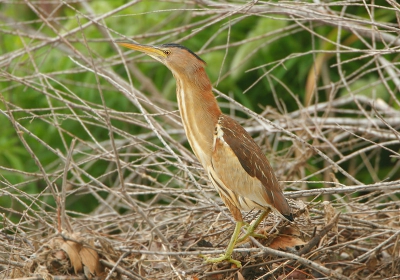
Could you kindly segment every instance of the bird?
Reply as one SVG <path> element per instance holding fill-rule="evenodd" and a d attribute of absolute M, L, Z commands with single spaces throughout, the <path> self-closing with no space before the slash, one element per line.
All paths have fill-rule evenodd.
<path fill-rule="evenodd" d="M 242 239 L 254 234 L 254 231 L 271 210 L 287 221 L 294 221 L 291 209 L 281 189 L 277 178 L 266 156 L 247 131 L 235 120 L 227 115 L 223 114 L 212 91 L 212 84 L 205 70 L 207 63 L 191 50 L 179 44 L 171 43 L 159 45 L 146 45 L 127 41 L 116 42 L 121 46 L 144 53 L 165 65 L 172 73 L 176 81 L 176 92 L 178 105 L 185 133 L 192 150 L 207 174 L 209 179 L 236 222 L 234 231 L 224 254 L 215 258 L 207 257 L 202 255 L 206 263 L 216 263 L 227 261 L 241 268 L 241 262 L 232 258 L 232 254 L 243 226 L 247 226 L 247 232 Z M 263 210 L 262 214 L 250 225 L 244 223 L 241 211 L 249 211 L 254 209 Z"/>

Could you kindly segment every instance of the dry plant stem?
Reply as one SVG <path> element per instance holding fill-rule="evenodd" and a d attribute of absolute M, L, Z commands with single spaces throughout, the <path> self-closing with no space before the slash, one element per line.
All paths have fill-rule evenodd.
<path fill-rule="evenodd" d="M 389 74 L 395 84 L 397 89 L 399 89 L 400 87 L 400 80 L 394 70 L 395 68 L 394 66 L 387 61 L 384 57 L 380 56 L 379 55 L 378 59 L 387 73 Z M 396 98 L 395 94 L 387 83 L 386 79 L 384 79 L 384 76 L 380 68 L 378 66 L 378 72 L 383 82 L 385 87 L 388 91 L 391 96 L 393 101 L 397 104 L 398 108 L 400 105 L 400 101 Z"/>
<path fill-rule="evenodd" d="M 62 187 L 61 192 L 59 208 L 61 213 L 61 225 L 58 226 L 65 229 L 70 233 L 74 232 L 69 222 L 67 215 L 65 211 L 66 191 L 67 186 L 68 182 L 67 175 L 69 171 L 75 145 L 76 141 L 75 137 L 71 142 L 69 150 L 67 156 L 65 160 L 65 165 L 63 175 Z M 62 228 L 59 228 L 59 232 L 57 233 L 61 233 Z"/>
<path fill-rule="evenodd" d="M 368 241 L 369 239 L 381 237 L 386 235 L 392 233 L 391 231 L 383 231 L 377 234 L 372 234 L 365 237 L 361 237 L 354 240 L 330 246 L 326 248 L 316 249 L 319 251 L 332 251 L 336 249 L 337 248 L 342 248 L 346 246 L 346 247 L 362 252 L 366 252 L 370 251 L 366 248 L 359 246 L 354 245 L 352 244 L 359 243 L 364 241 Z M 339 225 L 339 228 L 343 228 L 343 227 Z M 360 229 L 358 230 L 362 230 L 364 229 Z"/>
<path fill-rule="evenodd" d="M 65 161 L 64 155 L 59 152 L 59 151 L 54 149 L 46 143 L 31 132 L 25 128 L 25 127 L 18 123 L 14 121 L 18 128 L 18 131 L 20 131 L 27 134 L 28 135 L 32 138 L 36 140 L 53 153 L 59 158 Z M 80 168 L 80 166 L 74 164 L 74 168 L 76 168 L 80 172 L 92 180 L 96 182 L 97 181 L 102 187 L 107 188 L 107 187 L 100 182 L 95 179 L 91 174 L 87 173 L 84 169 Z M 3 111 L 0 111 L 5 116 L 11 121 L 13 119 L 11 114 L 7 114 Z M 37 177 L 40 175 L 36 175 Z M 40 220 L 42 220 L 41 217 Z"/>
<path fill-rule="evenodd" d="M 115 144 L 114 134 L 113 127 L 111 124 L 110 117 L 108 113 L 108 109 L 105 102 L 103 92 L 101 87 L 100 84 L 97 68 L 93 60 L 93 59 L 92 55 L 90 55 L 90 59 L 89 61 L 94 70 L 94 72 L 97 84 L 103 107 L 105 114 L 105 119 L 107 127 L 108 127 L 110 140 L 114 155 L 115 162 L 117 166 L 118 173 L 119 179 L 121 186 L 122 193 L 126 196 L 126 188 L 124 182 L 123 174 L 119 157 L 118 151 Z M 87 44 L 86 38 L 87 37 L 83 36 L 84 41 L 87 48 L 89 52 L 91 54 L 89 46 Z M 78 17 L 79 26 L 81 24 Z"/>
<path fill-rule="evenodd" d="M 301 250 L 298 251 L 298 255 L 300 256 L 306 254 L 311 251 L 311 249 L 315 246 L 317 246 L 322 238 L 337 224 L 340 214 L 341 213 L 337 213 L 333 218 L 331 222 L 327 225 L 315 236 L 306 244 L 304 246 Z"/>
<path fill-rule="evenodd" d="M 139 254 L 149 255 L 170 256 L 178 255 L 191 256 L 203 255 L 220 254 L 224 253 L 226 250 L 221 249 L 215 250 L 207 250 L 185 251 L 178 251 L 172 252 L 164 251 L 160 251 L 138 250 L 132 250 L 134 249 L 128 250 L 125 249 L 121 251 Z M 233 252 L 238 253 L 260 252 L 260 249 L 256 248 L 237 248 L 233 250 Z"/>
<path fill-rule="evenodd" d="M 123 268 L 103 259 L 100 259 L 100 263 L 107 267 L 111 269 L 115 269 L 115 271 L 130 278 L 135 279 L 139 279 L 143 280 L 146 279 L 131 270 L 129 271 Z"/>
<path fill-rule="evenodd" d="M 90 64 L 87 59 L 86 55 L 81 53 L 70 44 L 67 40 L 70 36 L 74 35 L 78 32 L 89 27 L 94 23 L 94 24 L 106 29 L 106 30 L 110 30 L 108 28 L 100 23 L 101 20 L 118 12 L 138 2 L 139 1 L 132 1 L 128 3 L 121 6 L 114 10 L 95 18 L 90 18 L 80 13 L 79 14 L 89 20 L 89 22 L 85 23 L 78 27 L 66 33 L 67 34 L 60 35 L 55 38 L 47 37 L 43 34 L 39 33 L 41 36 L 46 37 L 45 41 L 45 42 L 30 48 L 26 48 L 27 53 L 32 52 L 44 47 L 47 45 L 51 45 L 58 42 L 58 41 L 62 41 L 65 45 L 61 44 L 57 44 L 56 47 L 68 55 L 77 56 L 88 64 Z M 11 61 L 16 59 L 25 54 L 26 53 L 22 51 L 14 52 L 12 56 L 0 56 L 0 67 L 5 66 Z M 110 69 L 107 70 L 103 68 L 98 71 L 102 71 L 106 74 L 110 75 L 113 79 L 118 80 L 119 85 L 123 86 L 127 89 L 130 87 L 124 80 L 120 79 L 118 75 Z M 146 96 L 138 92 L 141 99 L 152 105 L 147 108 L 150 110 L 154 110 L 154 108 L 156 112 L 165 112 L 165 110 L 160 107 L 155 106 L 154 102 L 150 102 Z M 76 11 L 75 9 L 66 2 L 64 2 L 65 5 L 72 9 Z M 10 25 L 17 27 L 19 26 L 17 22 Z M 58 31 L 54 29 L 54 27 L 50 25 L 49 27 L 52 28 L 58 35 Z M 32 33 L 38 33 L 38 30 L 32 30 Z M 167 116 L 167 122 L 171 118 L 168 114 Z M 172 118 L 170 123 L 176 122 Z M 39 12 L 35 9 L 32 10 L 37 13 Z M 117 34 L 122 37 L 124 35 Z M 2 65 L 1 61 L 5 61 Z M 46 20 L 45 23 L 49 24 Z"/>
<path fill-rule="evenodd" d="M 39 159 L 30 147 L 28 143 L 26 141 L 23 136 L 24 131 L 21 130 L 22 126 L 19 125 L 15 119 L 9 108 L 5 102 L 8 113 L 8 116 L 16 132 L 18 137 L 28 153 L 29 153 L 34 160 L 37 166 L 41 172 L 41 174 L 47 184 L 47 186 L 50 190 L 56 203 L 58 202 L 56 193 L 50 180 L 46 172 Z M 54 226 L 53 226 L 48 223 L 38 215 L 37 216 L 41 222 L 48 225 L 55 230 Z M 28 210 L 31 207 L 27 207 Z M 32 212 L 35 213 L 35 211 Z"/>
<path fill-rule="evenodd" d="M 133 63 L 128 63 L 128 67 L 134 75 L 140 82 L 144 89 L 150 92 L 152 97 L 153 102 L 156 102 L 158 100 L 162 100 L 161 94 L 152 81 L 139 70 Z M 103 26 L 99 25 L 97 21 L 95 25 L 102 34 L 104 38 L 109 38 L 111 47 L 117 52 L 117 48 L 114 43 L 112 43 L 113 39 L 111 36 L 109 29 L 105 27 L 104 21 L 105 20 L 101 19 Z M 84 14 L 80 13 L 78 10 L 74 9 L 79 14 L 88 19 L 95 18 L 95 14 L 92 8 L 86 0 L 81 3 L 92 17 L 89 17 Z M 165 108 L 168 110 L 172 110 L 172 108 Z M 69 6 L 72 8 L 74 7 Z"/>
<path fill-rule="evenodd" d="M 199 33 L 201 31 L 214 24 L 232 16 L 232 15 L 236 14 L 240 11 L 244 11 L 245 14 L 253 5 L 252 1 L 251 3 L 248 3 L 241 6 L 238 5 L 234 8 L 227 11 L 226 10 L 218 17 L 215 20 L 211 21 L 204 25 L 200 28 L 198 28 L 192 31 L 192 34 L 189 35 L 192 36 L 193 36 L 193 34 Z M 188 37 L 184 38 L 187 39 Z"/>
<path fill-rule="evenodd" d="M 87 280 L 87 279 L 85 275 L 73 276 L 69 275 L 67 276 L 62 276 L 52 275 L 51 278 L 53 280 Z M 13 280 L 42 280 L 44 279 L 43 276 L 35 276 L 33 277 L 13 278 Z"/>
<path fill-rule="evenodd" d="M 369 256 L 375 252 L 377 252 L 390 242 L 397 238 L 400 234 L 400 230 L 399 230 L 389 238 L 364 254 L 354 259 L 352 262 L 361 262 L 368 258 Z"/>
<path fill-rule="evenodd" d="M 347 214 L 343 213 L 341 215 L 341 219 L 347 221 L 347 222 L 356 223 L 363 225 L 365 225 L 370 227 L 373 229 L 385 229 L 384 233 L 395 233 L 397 232 L 396 229 L 391 228 L 393 227 L 383 225 L 366 220 L 354 218 L 350 216 L 350 218 Z M 320 211 L 312 209 L 311 211 L 312 213 L 316 213 L 322 216 L 325 213 L 322 211 Z M 378 233 L 377 236 L 378 236 L 382 233 Z"/>
<path fill-rule="evenodd" d="M 356 186 L 347 186 L 340 184 L 331 182 L 323 181 L 313 181 L 309 183 L 315 183 L 334 184 L 338 187 L 305 190 L 301 190 L 294 192 L 285 192 L 285 196 L 291 198 L 309 197 L 312 196 L 328 194 L 340 194 L 353 193 L 361 191 L 383 191 L 396 190 L 400 190 L 400 181 L 382 182 L 368 185 Z M 302 183 L 305 181 L 284 181 L 290 183 Z"/>
<path fill-rule="evenodd" d="M 373 107 L 374 111 L 377 115 L 378 117 L 386 126 L 387 127 L 393 132 L 393 134 L 397 139 L 400 143 L 400 135 L 399 131 L 398 131 L 391 126 L 393 125 L 390 125 L 386 119 L 384 119 L 380 113 L 380 112 L 377 111 L 375 107 Z M 397 156 L 399 156 L 398 153 Z M 396 124 L 398 124 L 397 122 Z M 397 120 L 398 122 L 398 119 Z"/>
<path fill-rule="evenodd" d="M 25 264 L 23 263 L 18 262 L 10 260 L 6 260 L 8 261 L 0 259 L 0 264 L 3 264 L 17 267 L 22 268 L 24 268 Z"/>
<path fill-rule="evenodd" d="M 208 271 L 204 273 L 204 276 L 199 278 L 200 279 L 209 279 L 209 277 L 214 277 L 212 276 L 215 275 L 218 280 L 218 276 L 223 275 L 226 273 L 232 272 L 236 272 L 239 270 L 236 268 L 230 268 L 228 269 L 224 269 L 212 271 Z M 236 278 L 229 278 L 229 280 L 234 279 Z M 248 269 L 248 266 L 246 266 L 246 269 Z M 210 278 L 212 279 L 214 278 Z"/>
<path fill-rule="evenodd" d="M 139 207 L 137 203 L 126 193 L 123 193 L 125 198 L 134 209 L 134 210 L 138 212 L 146 222 L 150 225 L 152 229 L 155 233 L 170 250 L 171 246 L 169 242 L 166 238 L 158 228 L 158 227 L 152 220 L 148 218 L 147 213 L 144 212 L 141 207 Z M 173 256 L 176 258 L 178 262 L 182 264 L 182 266 L 186 269 L 188 268 L 185 262 L 177 255 Z"/>
<path fill-rule="evenodd" d="M 273 255 L 273 256 L 285 258 L 287 259 L 296 261 L 301 264 L 307 267 L 309 267 L 329 277 L 333 277 L 330 279 L 349 280 L 349 278 L 333 270 L 327 268 L 317 263 L 307 259 L 299 256 L 295 254 L 284 252 L 267 247 L 265 247 L 255 239 L 252 237 L 249 238 L 253 241 L 254 245 L 255 244 L 262 250 L 263 250 L 265 254 Z"/>
<path fill-rule="evenodd" d="M 341 26 L 342 28 L 354 33 L 355 32 L 360 35 L 380 41 L 388 45 L 393 45 L 400 46 L 400 39 L 396 36 L 390 34 L 386 32 L 378 31 L 378 28 L 382 28 L 391 32 L 397 32 L 397 29 L 386 25 L 362 19 L 355 19 L 345 18 L 342 16 L 334 14 L 331 10 L 324 9 L 323 5 L 320 5 L 316 8 L 312 6 L 302 6 L 288 2 L 282 3 L 272 3 L 270 2 L 264 5 L 255 5 L 248 9 L 242 9 L 243 6 L 232 4 L 227 4 L 206 0 L 197 0 L 200 4 L 204 4 L 213 8 L 203 13 L 196 13 L 199 15 L 206 13 L 226 13 L 230 11 L 233 12 L 238 13 L 243 11 L 248 14 L 285 14 L 302 20 L 322 22 L 324 24 L 334 26 Z M 376 29 L 363 26 L 373 25 Z"/>
<path fill-rule="evenodd" d="M 392 107 L 385 103 L 379 103 L 375 100 L 369 97 L 362 95 L 357 95 L 355 96 L 344 96 L 337 99 L 326 102 L 323 102 L 311 105 L 289 113 L 287 115 L 291 118 L 298 118 L 302 116 L 306 112 L 310 114 L 316 111 L 318 112 L 329 111 L 333 108 L 339 108 L 342 106 L 353 103 L 355 98 L 360 103 L 367 105 L 373 105 L 373 108 L 391 116 L 399 116 L 400 112 Z M 338 122 L 342 125 L 343 123 Z"/>
<path fill-rule="evenodd" d="M 364 140 L 366 143 L 370 143 L 372 148 L 376 146 L 386 150 L 392 153 L 393 155 L 394 156 L 398 156 L 396 157 L 400 158 L 400 154 L 395 151 L 390 149 L 387 147 L 385 146 L 389 143 L 396 143 L 396 141 L 392 142 L 380 143 L 376 143 L 364 137 L 358 135 L 349 131 L 349 134 L 353 135 L 356 139 L 357 138 Z M 393 129 L 388 123 L 387 126 L 389 129 L 393 131 Z M 398 138 L 397 132 L 396 134 L 392 135 L 396 138 Z M 345 131 L 347 131 L 347 130 L 339 126 L 341 128 Z M 365 153 L 359 152 L 360 155 L 364 154 Z M 373 124 L 373 122 L 370 123 Z"/>
<path fill-rule="evenodd" d="M 374 149 L 374 146 L 370 146 L 363 149 L 360 149 L 356 151 L 355 152 L 345 156 L 336 162 L 336 164 L 340 164 L 347 161 L 357 155 L 366 151 Z M 305 180 L 317 174 L 319 174 L 331 168 L 331 166 L 327 166 L 320 169 L 312 174 L 307 176 L 303 178 Z M 396 145 L 397 143 L 397 141 L 389 141 L 391 142 L 386 142 L 386 146 L 387 144 Z M 332 184 L 337 184 L 334 182 L 327 182 L 325 183 Z M 382 184 L 377 183 L 380 185 L 386 184 L 384 183 L 380 183 Z M 365 186 L 359 186 L 362 188 Z M 394 181 L 397 182 L 399 181 Z M 391 183 L 393 182 L 388 182 Z"/>
<path fill-rule="evenodd" d="M 57 198 L 57 194 L 56 189 L 53 185 L 53 184 L 48 177 L 46 173 L 45 169 L 40 162 L 39 158 L 38 157 L 33 151 L 23 136 L 23 132 L 18 129 L 17 122 L 14 117 L 8 105 L 8 102 L 7 104 L 3 102 L 5 105 L 10 118 L 10 120 L 14 128 L 17 133 L 18 138 L 19 138 L 26 150 L 31 156 L 34 159 L 35 163 L 41 172 L 41 173 L 45 180 L 48 186 L 47 186 L 50 190 L 57 205 L 57 207 L 60 207 L 59 202 Z M 31 52 L 27 51 L 27 53 L 31 61 L 34 61 Z M 27 49 L 27 47 L 23 39 L 22 41 L 24 45 L 25 49 Z M 36 69 L 38 71 L 35 64 L 34 62 L 33 65 Z"/>
<path fill-rule="evenodd" d="M 129 254 L 130 253 L 126 252 L 122 254 L 121 255 L 117 261 L 112 267 L 108 273 L 107 278 L 106 276 L 105 280 L 109 280 L 113 273 L 117 269 L 119 264 L 125 257 L 129 255 Z M 134 277 L 134 279 L 140 279 L 135 277 Z"/>
<path fill-rule="evenodd" d="M 365 111 L 365 110 L 358 101 L 358 100 L 354 98 L 355 95 L 351 89 L 344 74 L 344 72 L 342 68 L 343 63 L 342 63 L 340 54 L 336 52 L 337 67 L 339 75 L 343 84 L 350 94 L 354 99 L 354 101 L 357 106 L 366 118 L 370 120 L 372 118 Z M 340 22 L 338 26 L 338 31 L 337 42 L 340 42 L 341 34 L 343 26 Z M 335 49 L 339 50 L 339 44 Z M 343 8 L 342 13 L 344 13 L 345 9 L 344 10 Z"/>

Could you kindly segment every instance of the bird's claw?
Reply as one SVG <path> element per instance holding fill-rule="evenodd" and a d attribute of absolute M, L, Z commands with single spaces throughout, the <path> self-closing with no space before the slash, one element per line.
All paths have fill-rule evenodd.
<path fill-rule="evenodd" d="M 230 255 L 225 254 L 221 254 L 221 256 L 217 258 L 210 258 L 203 255 L 200 255 L 200 257 L 202 257 L 206 263 L 218 263 L 223 261 L 227 261 L 235 265 L 239 268 L 242 267 L 241 262 L 233 259 L 232 258 Z"/>

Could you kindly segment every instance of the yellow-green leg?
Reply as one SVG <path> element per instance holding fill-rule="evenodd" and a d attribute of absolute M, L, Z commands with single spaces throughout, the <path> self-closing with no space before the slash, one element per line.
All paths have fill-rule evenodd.
<path fill-rule="evenodd" d="M 227 248 L 224 254 L 217 258 L 209 258 L 203 255 L 201 255 L 205 260 L 205 262 L 210 263 L 216 263 L 221 262 L 225 260 L 234 264 L 240 269 L 241 265 L 240 261 L 234 260 L 231 256 L 241 230 L 243 223 L 242 221 L 237 221 L 236 224 L 234 232 L 231 238 Z"/>
<path fill-rule="evenodd" d="M 265 238 L 265 236 L 263 235 L 254 233 L 254 232 L 258 226 L 269 213 L 270 212 L 268 209 L 267 211 L 263 211 L 259 217 L 252 223 L 246 228 L 246 233 L 244 236 L 237 240 L 237 243 L 239 243 L 243 241 L 249 237 L 250 236 L 261 238 Z"/>

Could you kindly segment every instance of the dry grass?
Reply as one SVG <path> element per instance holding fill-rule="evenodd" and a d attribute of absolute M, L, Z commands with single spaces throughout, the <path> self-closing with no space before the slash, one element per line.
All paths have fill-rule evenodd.
<path fill-rule="evenodd" d="M 261 114 L 256 114 L 221 92 L 214 90 L 222 102 L 256 139 L 268 155 L 284 187 L 297 219 L 290 226 L 271 214 L 259 229 L 270 234 L 268 240 L 254 239 L 237 248 L 234 255 L 244 266 L 240 271 L 226 263 L 215 265 L 204 264 L 199 254 L 216 255 L 223 252 L 234 227 L 232 217 L 217 196 L 196 159 L 187 147 L 176 104 L 164 97 L 150 79 L 151 73 L 143 73 L 129 60 L 136 55 L 120 49 L 110 41 L 124 36 L 108 26 L 107 20 L 117 20 L 112 16 L 137 3 L 132 2 L 102 15 L 95 15 L 86 1 L 81 1 L 84 13 L 68 2 L 48 2 L 68 9 L 77 16 L 78 27 L 65 30 L 58 28 L 62 18 L 45 18 L 40 1 L 27 0 L 21 3 L 38 15 L 43 28 L 52 29 L 55 35 L 51 37 L 29 27 L 27 23 L 17 23 L 0 12 L 3 31 L 20 37 L 25 46 L 0 55 L 0 79 L 10 84 L 1 90 L 0 120 L 10 125 L 27 153 L 34 159 L 37 171 L 31 172 L 0 165 L 0 172 L 19 175 L 23 180 L 17 183 L 10 182 L 5 175 L 0 177 L 0 195 L 10 197 L 10 206 L 1 206 L 0 257 L 0 278 L 63 279 L 60 275 L 70 275 L 68 279 L 83 279 L 78 267 L 85 268 L 85 275 L 100 274 L 100 278 L 147 279 L 291 279 L 398 279 L 400 272 L 400 222 L 399 207 L 400 175 L 399 147 L 400 111 L 398 53 L 400 42 L 398 24 L 374 21 L 374 13 L 384 10 L 400 15 L 400 8 L 396 1 L 386 1 L 386 7 L 365 6 L 364 2 L 347 3 L 347 8 L 365 7 L 371 18 L 359 18 L 346 9 L 336 13 L 327 6 L 299 2 L 218 4 L 211 1 L 198 1 L 199 7 L 188 3 L 171 12 L 172 19 L 183 14 L 202 18 L 195 24 L 157 32 L 150 28 L 132 37 L 163 42 L 171 35 L 183 42 L 210 26 L 221 22 L 221 32 L 233 32 L 236 20 L 244 16 L 286 16 L 290 24 L 277 32 L 264 35 L 267 42 L 306 30 L 314 40 L 320 39 L 333 45 L 333 49 L 313 49 L 259 65 L 267 70 L 259 80 L 280 81 L 271 73 L 274 69 L 297 57 L 312 53 L 316 63 L 305 82 L 307 99 L 301 103 L 293 93 L 291 101 L 298 105 L 298 110 L 288 112 L 274 88 L 277 109 L 266 107 Z M 317 26 L 336 26 L 338 34 L 345 30 L 365 45 L 358 49 L 341 42 L 339 35 L 329 38 L 319 38 Z M 12 94 L 23 94 L 26 89 L 36 92 L 45 102 L 26 109 L 15 102 Z M 42 62 L 51 63 L 51 51 L 69 57 L 70 64 L 63 68 L 44 72 Z M 202 54 L 248 44 L 253 39 L 245 39 L 211 47 L 207 41 L 198 53 Z M 99 41 L 114 49 L 115 56 L 105 58 L 93 52 L 91 44 Z M 359 93 L 378 86 L 387 92 L 389 102 Z M 38 138 L 37 123 L 48 125 L 49 135 L 62 143 L 55 148 L 47 137 Z M 327 58 L 336 57 L 337 81 L 330 80 L 325 70 Z M 81 73 L 93 73 L 96 81 L 77 84 L 70 78 Z M 111 92 L 124 96 L 127 103 L 124 111 L 109 100 Z M 345 64 L 364 59 L 366 66 L 349 73 L 342 70 Z M 351 86 L 373 73 L 379 78 L 356 90 Z M 98 201 L 94 210 L 86 214 L 77 210 L 87 201 Z M 85 33 L 88 28 L 96 28 L 103 35 L 101 39 L 87 39 Z M 131 76 L 126 78 L 113 67 L 123 63 Z M 43 150 L 50 151 L 55 160 L 44 166 Z M 315 92 L 327 94 L 328 102 L 319 102 Z M 78 124 L 84 139 L 69 127 Z M 96 93 L 98 102 L 93 102 L 87 91 Z M 250 222 L 258 213 L 250 212 L 245 219 Z M 95 138 L 100 133 L 109 136 L 107 141 Z M 25 188 L 33 184 L 37 186 L 35 191 Z M 354 56 L 345 58 L 345 52 Z M 345 89 L 349 94 L 339 95 Z"/>

